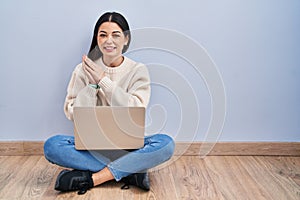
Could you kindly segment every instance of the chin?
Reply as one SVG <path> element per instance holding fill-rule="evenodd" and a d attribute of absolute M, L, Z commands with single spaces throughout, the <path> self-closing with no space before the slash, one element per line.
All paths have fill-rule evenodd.
<path fill-rule="evenodd" d="M 102 55 L 109 57 L 118 57 L 122 56 L 122 54 L 118 52 L 106 52 Z"/>

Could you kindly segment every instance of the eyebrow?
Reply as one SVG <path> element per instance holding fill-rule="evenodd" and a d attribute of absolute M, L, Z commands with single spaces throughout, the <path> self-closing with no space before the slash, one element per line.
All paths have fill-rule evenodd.
<path fill-rule="evenodd" d="M 101 33 L 103 33 L 107 34 L 107 32 L 102 30 L 98 31 Z M 119 31 L 114 31 L 111 33 L 122 33 Z"/>

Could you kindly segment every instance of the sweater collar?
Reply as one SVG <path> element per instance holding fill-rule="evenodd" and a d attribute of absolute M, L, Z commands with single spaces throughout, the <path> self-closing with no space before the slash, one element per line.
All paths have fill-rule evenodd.
<path fill-rule="evenodd" d="M 121 71 L 124 71 L 128 62 L 128 58 L 124 56 L 124 59 L 122 63 L 120 63 L 122 64 L 116 67 L 110 67 L 105 65 L 103 61 L 102 57 L 101 57 L 94 62 L 99 65 L 108 73 L 117 73 Z"/>

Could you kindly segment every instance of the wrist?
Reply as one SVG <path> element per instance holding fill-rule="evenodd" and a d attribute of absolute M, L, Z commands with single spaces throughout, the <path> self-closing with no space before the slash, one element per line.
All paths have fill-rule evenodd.
<path fill-rule="evenodd" d="M 89 84 L 89 86 L 95 89 L 99 89 L 101 87 L 97 84 Z"/>

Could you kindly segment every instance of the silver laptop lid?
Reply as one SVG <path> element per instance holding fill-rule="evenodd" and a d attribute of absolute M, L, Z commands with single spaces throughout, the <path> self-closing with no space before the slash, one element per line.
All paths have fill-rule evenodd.
<path fill-rule="evenodd" d="M 118 107 L 100 106 L 98 107 L 74 107 L 74 126 L 75 148 L 79 150 L 89 150 L 112 149 L 137 149 L 143 147 L 144 143 L 145 119 L 145 107 Z"/>

